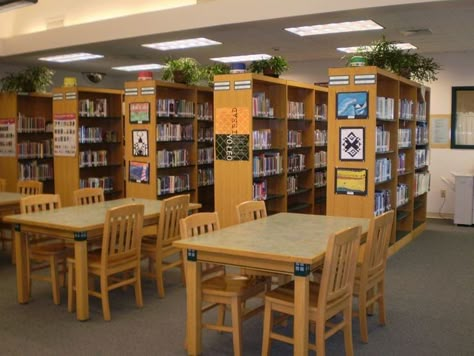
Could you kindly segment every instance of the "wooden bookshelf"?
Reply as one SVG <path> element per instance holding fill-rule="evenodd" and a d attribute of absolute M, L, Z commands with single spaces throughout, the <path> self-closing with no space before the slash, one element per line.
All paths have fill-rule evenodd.
<path fill-rule="evenodd" d="M 408 242 L 424 229 L 426 222 L 426 194 L 429 188 L 429 174 L 427 162 L 428 152 L 428 136 L 426 118 L 429 114 L 429 89 L 417 83 L 375 67 L 360 67 L 356 68 L 329 68 L 330 85 L 329 90 L 329 110 L 328 135 L 332 138 L 328 152 L 328 202 L 327 207 L 329 215 L 336 215 L 356 217 L 371 217 L 393 208 L 396 214 L 391 240 L 393 250 Z M 364 155 L 352 157 L 354 147 L 348 133 L 359 137 L 362 131 L 364 136 Z M 360 114 L 363 110 L 359 97 L 355 93 L 366 93 L 367 114 Z M 421 131 L 420 126 L 423 130 L 422 142 L 417 143 L 417 132 Z M 426 176 L 417 183 L 417 174 Z M 342 147 L 340 141 L 349 142 L 348 146 Z M 357 105 L 353 108 L 348 107 L 351 101 Z M 362 181 L 365 174 L 366 184 Z M 350 108 L 354 113 L 348 114 Z"/>
<path fill-rule="evenodd" d="M 130 137 L 126 139 L 125 150 L 126 172 L 126 189 L 128 197 L 154 197 L 162 199 L 178 194 L 190 194 L 192 202 L 200 202 L 203 206 L 202 211 L 212 211 L 214 207 L 213 180 L 213 97 L 211 88 L 192 86 L 162 81 L 149 80 L 125 82 L 125 130 Z M 148 137 L 148 155 L 137 154 L 134 148 L 133 132 L 145 132 Z M 133 172 L 133 165 L 145 165 L 148 169 L 148 182 L 137 179 Z M 149 108 L 146 121 L 137 121 L 134 109 L 144 105 Z"/>
<path fill-rule="evenodd" d="M 27 94 L 8 92 L 0 93 L 0 121 L 2 128 L 2 150 L 0 158 L 0 177 L 7 179 L 7 191 L 16 191 L 17 180 L 24 180 L 33 179 L 43 181 L 44 193 L 54 193 L 53 147 L 52 142 L 53 137 L 52 126 L 52 94 L 32 93 Z"/>
<path fill-rule="evenodd" d="M 214 93 L 215 115 L 216 158 L 215 167 L 215 205 L 223 226 L 236 224 L 235 206 L 243 201 L 250 200 L 264 200 L 269 214 L 288 211 L 307 213 L 315 213 L 315 202 L 326 205 L 323 199 L 316 200 L 314 183 L 315 171 L 314 155 L 315 151 L 315 104 L 325 96 L 319 97 L 319 92 L 327 93 L 327 89 L 303 83 L 249 73 L 216 76 Z"/>
<path fill-rule="evenodd" d="M 76 189 L 89 186 L 99 186 L 104 188 L 106 200 L 124 198 L 123 155 L 123 117 L 122 110 L 123 90 L 83 87 L 62 87 L 53 89 L 53 112 L 55 148 L 54 160 L 55 164 L 55 192 L 60 194 L 64 206 L 68 206 L 73 204 L 72 192 Z"/>

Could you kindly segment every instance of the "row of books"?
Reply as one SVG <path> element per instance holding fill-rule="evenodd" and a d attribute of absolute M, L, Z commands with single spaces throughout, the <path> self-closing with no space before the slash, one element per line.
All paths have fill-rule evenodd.
<path fill-rule="evenodd" d="M 426 106 L 427 108 L 426 102 L 418 102 L 417 105 L 416 117 L 416 121 L 420 121 L 425 122 L 427 121 L 426 110 Z"/>
<path fill-rule="evenodd" d="M 398 160 L 397 173 L 402 174 L 400 173 L 405 173 L 406 169 L 406 153 L 404 152 L 398 154 Z"/>
<path fill-rule="evenodd" d="M 203 103 L 198 103 L 197 106 L 197 110 L 198 120 L 211 121 L 213 121 L 213 104 L 210 102 L 205 102 Z"/>
<path fill-rule="evenodd" d="M 270 99 L 266 97 L 265 92 L 255 92 L 253 93 L 252 104 L 252 116 L 257 117 L 273 117 L 274 115 L 274 110 L 272 106 L 271 107 Z"/>
<path fill-rule="evenodd" d="M 391 209 L 391 194 L 390 190 L 385 189 L 383 190 L 376 190 L 374 199 L 375 201 L 374 215 L 377 216 L 382 214 Z"/>
<path fill-rule="evenodd" d="M 327 185 L 327 172 L 325 171 L 317 171 L 319 172 L 315 172 L 314 181 L 314 186 L 317 187 L 323 187 Z"/>
<path fill-rule="evenodd" d="M 393 120 L 395 119 L 394 114 L 394 98 L 390 98 L 378 96 L 376 99 L 376 117 L 379 119 L 389 120 Z"/>
<path fill-rule="evenodd" d="M 305 115 L 304 102 L 300 102 L 288 101 L 288 118 L 291 119 L 304 119 Z"/>
<path fill-rule="evenodd" d="M 399 207 L 404 205 L 408 203 L 409 201 L 409 188 L 407 184 L 401 184 L 401 183 L 397 185 L 397 187 L 396 206 Z"/>
<path fill-rule="evenodd" d="M 156 112 L 158 117 L 175 117 L 173 116 L 180 117 L 194 117 L 194 102 L 183 99 L 164 98 L 166 99 L 158 99 L 156 103 Z"/>
<path fill-rule="evenodd" d="M 79 131 L 79 143 L 98 143 L 103 142 L 103 137 L 104 131 L 102 127 L 92 127 L 80 126 Z"/>
<path fill-rule="evenodd" d="M 199 127 L 198 132 L 198 142 L 205 142 L 212 143 L 214 139 L 214 132 L 213 127 Z"/>
<path fill-rule="evenodd" d="M 186 191 L 190 190 L 190 174 L 183 174 L 181 175 L 161 176 L 157 178 L 157 188 L 158 196 L 163 195 L 177 193 Z"/>
<path fill-rule="evenodd" d="M 375 163 L 375 183 L 379 183 L 387 181 L 391 179 L 391 160 L 387 158 L 380 158 L 382 159 L 377 159 Z"/>
<path fill-rule="evenodd" d="M 17 129 L 17 133 L 32 133 L 49 132 L 53 132 L 53 126 L 51 120 L 48 120 L 44 117 L 29 117 L 21 113 L 18 114 Z"/>
<path fill-rule="evenodd" d="M 158 168 L 164 168 L 184 166 L 189 165 L 190 161 L 190 157 L 189 150 L 185 149 L 181 149 L 171 150 L 162 149 L 157 151 L 157 155 L 156 159 Z"/>
<path fill-rule="evenodd" d="M 47 139 L 39 142 L 34 142 L 26 141 L 18 143 L 17 146 L 18 158 L 22 159 L 31 158 L 48 158 L 53 156 L 53 143 L 51 139 Z"/>
<path fill-rule="evenodd" d="M 327 104 L 316 104 L 315 107 L 315 120 L 320 121 L 327 121 Z"/>
<path fill-rule="evenodd" d="M 415 141 L 417 145 L 426 144 L 428 143 L 429 139 L 429 130 L 427 126 L 425 125 L 418 125 L 416 126 L 415 137 Z"/>
<path fill-rule="evenodd" d="M 186 124 L 164 123 L 159 123 L 156 130 L 157 142 L 178 141 L 193 141 L 193 124 Z"/>
<path fill-rule="evenodd" d="M 252 134 L 253 138 L 253 148 L 254 150 L 265 149 L 270 149 L 271 147 L 271 137 L 272 137 L 270 129 L 262 129 L 258 130 L 254 130 Z"/>
<path fill-rule="evenodd" d="M 24 162 L 18 163 L 19 180 L 46 180 L 53 179 L 54 175 L 53 166 L 52 162 L 44 162 L 40 163 L 37 161 L 33 161 L 29 162 Z"/>
<path fill-rule="evenodd" d="M 301 147 L 303 143 L 303 132 L 298 130 L 288 130 L 288 147 L 290 148 L 294 148 Z"/>
<path fill-rule="evenodd" d="M 208 147 L 204 148 L 199 148 L 198 151 L 198 164 L 212 164 L 214 161 L 214 148 L 212 147 Z"/>
<path fill-rule="evenodd" d="M 415 196 L 418 196 L 428 192 L 430 189 L 430 173 L 428 172 L 425 172 L 421 173 L 415 173 Z"/>
<path fill-rule="evenodd" d="M 206 168 L 202 169 L 198 169 L 198 186 L 200 187 L 213 185 L 214 183 L 214 169 L 212 168 Z"/>
<path fill-rule="evenodd" d="M 102 177 L 91 177 L 83 179 L 80 179 L 80 188 L 102 188 L 105 192 L 109 192 L 114 190 L 114 180 L 112 176 L 104 176 Z"/>
<path fill-rule="evenodd" d="M 272 175 L 279 174 L 283 172 L 283 162 L 282 157 L 279 152 L 270 152 L 253 157 L 253 177 L 260 177 Z"/>
<path fill-rule="evenodd" d="M 298 189 L 298 176 L 294 175 L 287 177 L 287 193 L 292 194 L 290 193 L 295 193 Z"/>
<path fill-rule="evenodd" d="M 288 172 L 291 173 L 303 171 L 305 168 L 305 154 L 298 153 L 288 154 Z"/>
<path fill-rule="evenodd" d="M 267 180 L 261 180 L 263 181 L 254 182 L 253 185 L 253 200 L 266 200 L 267 198 Z"/>
<path fill-rule="evenodd" d="M 83 117 L 107 117 L 108 113 L 107 106 L 107 98 L 99 98 L 97 99 L 83 99 L 79 100 L 79 115 Z"/>
<path fill-rule="evenodd" d="M 400 99 L 399 102 L 399 117 L 400 119 L 409 120 L 413 120 L 413 108 L 414 104 L 413 100 L 405 99 Z"/>
<path fill-rule="evenodd" d="M 426 149 L 418 149 L 416 150 L 415 151 L 415 168 L 419 168 L 423 167 L 427 165 L 429 161 L 429 151 Z"/>
<path fill-rule="evenodd" d="M 323 130 L 317 129 L 314 132 L 314 142 L 315 146 L 323 146 L 327 145 L 327 130 Z"/>
<path fill-rule="evenodd" d="M 390 150 L 390 132 L 387 130 L 382 126 L 376 126 L 376 152 L 386 152 Z"/>
<path fill-rule="evenodd" d="M 93 150 L 89 150 L 85 151 L 80 151 L 79 155 L 80 163 L 79 161 L 79 166 L 80 168 L 87 167 L 91 167 L 106 166 L 108 163 L 107 158 L 107 154 L 108 154 L 107 150 L 99 150 L 91 151 Z"/>
<path fill-rule="evenodd" d="M 325 151 L 319 151 L 314 153 L 314 159 L 315 165 L 314 163 L 314 168 L 319 168 L 328 166 L 327 165 L 327 152 Z"/>
<path fill-rule="evenodd" d="M 398 147 L 401 148 L 411 147 L 412 146 L 412 142 L 411 131 L 409 128 L 401 128 L 399 129 L 398 130 Z"/>

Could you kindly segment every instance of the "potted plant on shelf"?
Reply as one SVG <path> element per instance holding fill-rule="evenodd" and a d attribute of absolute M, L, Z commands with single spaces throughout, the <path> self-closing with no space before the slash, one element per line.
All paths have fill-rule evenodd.
<path fill-rule="evenodd" d="M 225 74 L 229 74 L 231 69 L 231 68 L 228 64 L 222 63 L 214 63 L 216 64 L 209 65 L 204 68 L 204 73 L 210 87 L 213 87 L 214 80 L 214 76 L 216 75 Z"/>
<path fill-rule="evenodd" d="M 272 56 L 271 58 L 254 61 L 249 65 L 249 71 L 255 73 L 262 73 L 266 75 L 278 78 L 280 74 L 288 70 L 288 64 L 286 60 L 281 56 Z"/>
<path fill-rule="evenodd" d="M 352 57 L 363 57 L 369 66 L 374 66 L 391 71 L 399 75 L 416 81 L 425 82 L 437 81 L 437 75 L 441 67 L 432 57 L 425 57 L 419 54 L 411 52 L 410 50 L 403 50 L 397 47 L 395 41 L 387 41 L 384 36 L 382 39 L 371 43 L 369 46 L 359 48 L 357 52 L 348 59 L 348 65 L 353 65 Z"/>
<path fill-rule="evenodd" d="M 29 93 L 34 92 L 46 92 L 52 84 L 52 79 L 55 72 L 47 67 L 41 66 L 36 66 L 32 67 L 29 67 L 22 71 L 15 73 L 9 73 L 4 77 L 0 79 L 0 91 L 21 92 Z"/>
<path fill-rule="evenodd" d="M 182 57 L 177 59 L 169 58 L 165 60 L 165 66 L 163 70 L 162 77 L 163 80 L 173 81 L 177 83 L 183 83 L 189 85 L 196 84 L 200 80 L 205 78 L 204 72 L 202 67 L 196 59 L 188 57 Z"/>

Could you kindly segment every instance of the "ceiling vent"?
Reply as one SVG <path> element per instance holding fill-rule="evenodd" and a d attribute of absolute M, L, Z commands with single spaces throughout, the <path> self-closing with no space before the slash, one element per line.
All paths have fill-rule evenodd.
<path fill-rule="evenodd" d="M 423 28 L 419 29 L 413 29 L 401 30 L 400 33 L 405 36 L 414 36 L 431 35 L 432 33 L 432 31 L 428 28 Z"/>

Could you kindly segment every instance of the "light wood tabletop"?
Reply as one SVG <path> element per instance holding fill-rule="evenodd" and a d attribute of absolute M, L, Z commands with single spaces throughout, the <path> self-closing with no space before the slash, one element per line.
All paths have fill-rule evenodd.
<path fill-rule="evenodd" d="M 162 201 L 149 199 L 131 198 L 125 198 L 88 205 L 67 207 L 51 211 L 40 212 L 32 214 L 18 214 L 5 216 L 4 221 L 15 225 L 15 232 L 18 302 L 23 304 L 29 302 L 29 284 L 26 273 L 27 263 L 27 241 L 24 232 L 41 233 L 74 242 L 74 254 L 76 261 L 76 314 L 78 320 L 89 320 L 89 312 L 87 278 L 87 240 L 101 238 L 107 209 L 125 204 L 135 203 L 144 205 L 144 230 L 147 234 L 155 232 Z M 199 209 L 201 205 L 197 203 L 190 203 L 189 210 Z"/>
<path fill-rule="evenodd" d="M 187 284 L 187 315 L 188 355 L 197 355 L 201 353 L 201 317 L 200 262 L 206 262 L 217 263 L 292 275 L 295 280 L 295 307 L 294 330 L 295 344 L 294 355 L 307 355 L 308 327 L 309 280 L 310 271 L 322 264 L 324 258 L 327 242 L 330 235 L 340 230 L 361 224 L 363 235 L 367 234 L 370 219 L 362 218 L 339 217 L 304 214 L 280 213 L 269 217 L 229 227 L 193 238 L 176 241 L 173 245 L 187 250 L 186 272 Z"/>

